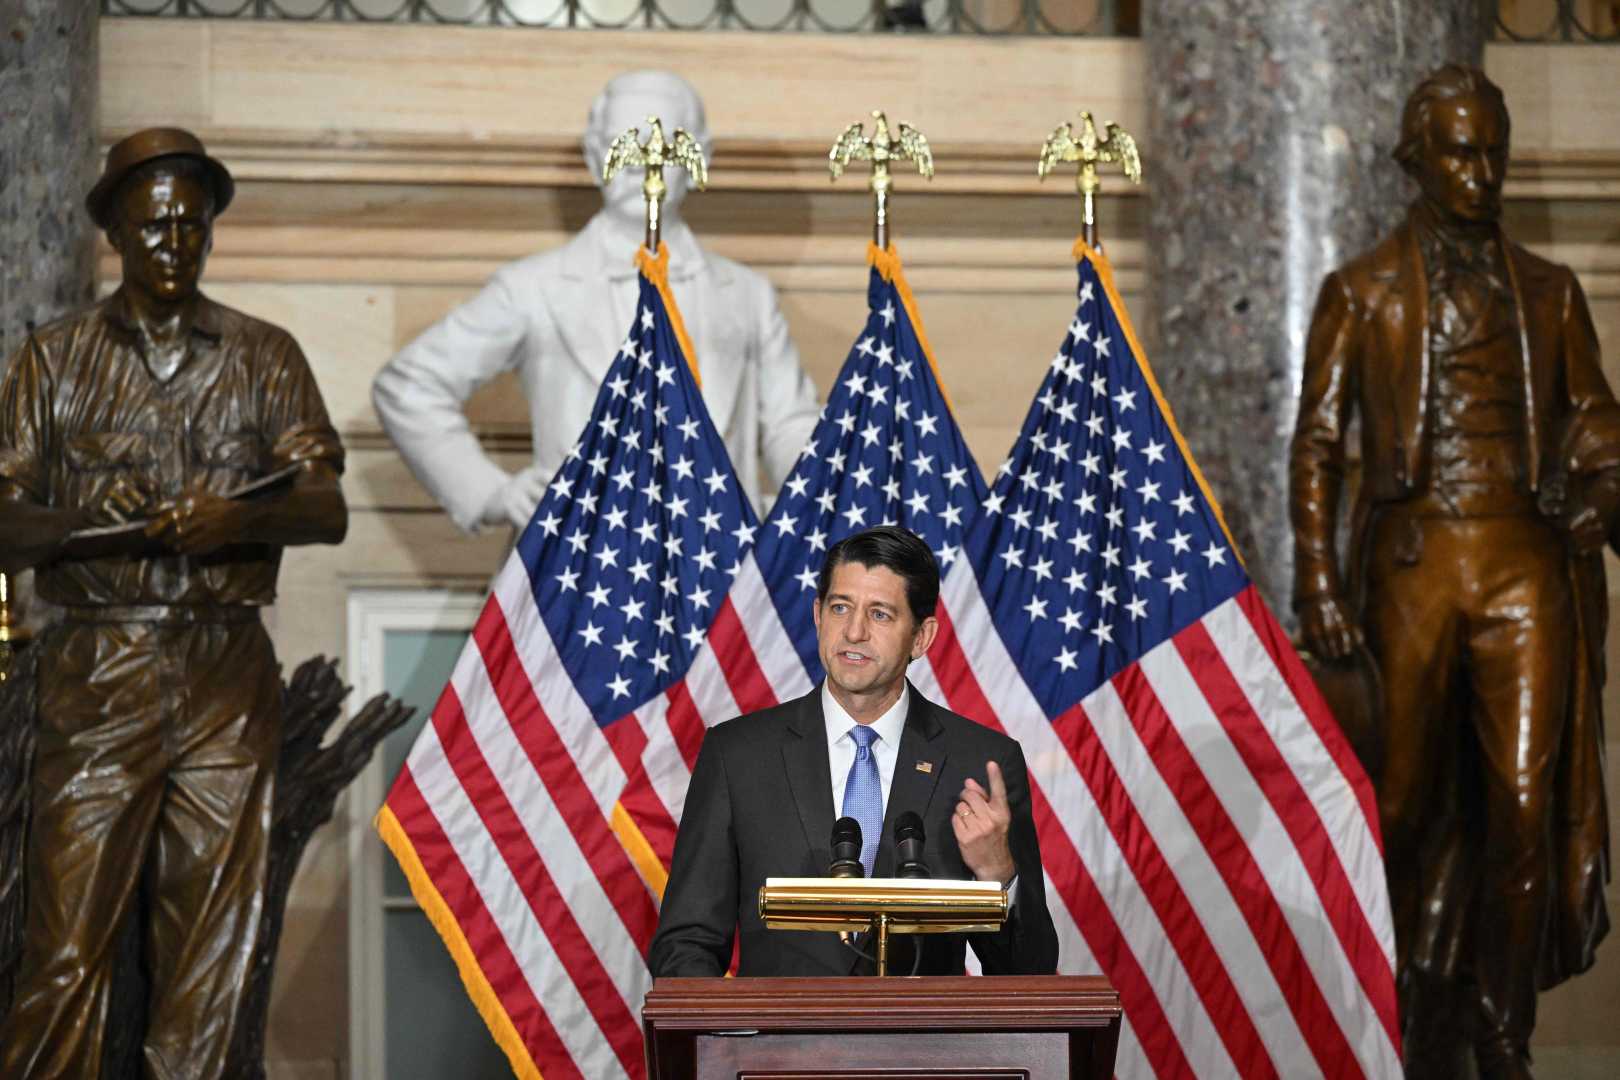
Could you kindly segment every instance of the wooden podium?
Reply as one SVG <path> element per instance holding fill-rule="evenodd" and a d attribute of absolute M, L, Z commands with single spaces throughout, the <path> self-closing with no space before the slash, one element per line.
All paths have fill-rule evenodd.
<path fill-rule="evenodd" d="M 1013 977 L 662 979 L 655 981 L 642 1010 L 649 1080 L 945 1080 L 1111 1080 L 1120 1026 L 1118 993 L 1100 976 L 1019 976 Z"/>

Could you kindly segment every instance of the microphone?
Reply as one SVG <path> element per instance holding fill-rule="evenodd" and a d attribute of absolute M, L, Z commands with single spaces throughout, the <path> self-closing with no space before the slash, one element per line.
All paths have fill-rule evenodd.
<path fill-rule="evenodd" d="M 925 837 L 923 822 L 918 813 L 909 810 L 897 815 L 893 833 L 896 849 L 896 878 L 928 878 L 932 875 L 923 860 Z"/>
<path fill-rule="evenodd" d="M 866 875 L 860 859 L 862 844 L 862 834 L 859 822 L 851 816 L 838 819 L 834 824 L 831 835 L 832 862 L 828 866 L 827 875 L 836 878 L 862 878 Z"/>

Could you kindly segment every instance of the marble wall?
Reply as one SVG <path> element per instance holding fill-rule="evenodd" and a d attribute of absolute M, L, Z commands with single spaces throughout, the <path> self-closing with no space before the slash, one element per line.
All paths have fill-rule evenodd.
<path fill-rule="evenodd" d="M 1149 140 L 1155 151 L 1149 229 L 1161 240 L 1148 249 L 1147 274 L 1156 317 L 1149 340 L 1157 372 L 1173 402 L 1225 402 L 1229 408 L 1184 410 L 1183 430 L 1224 509 L 1250 570 L 1274 609 L 1290 622 L 1292 543 L 1286 508 L 1288 442 L 1292 435 L 1308 325 L 1322 277 L 1386 233 L 1413 192 L 1389 156 L 1397 140 L 1403 101 L 1422 78 L 1446 62 L 1483 63 L 1484 26 L 1477 0 L 1441 0 L 1419 4 L 1348 4 L 1310 0 L 1148 0 L 1144 7 L 1144 46 L 1154 78 L 1147 82 Z M 1241 407 L 1245 423 L 1231 422 Z"/>
<path fill-rule="evenodd" d="M 54 197 L 58 191 L 87 192 L 98 172 L 97 100 L 98 96 L 99 3 L 95 0 L 5 0 L 0 3 L 0 254 L 0 357 L 8 357 L 30 328 L 93 299 L 95 232 L 79 201 Z"/>

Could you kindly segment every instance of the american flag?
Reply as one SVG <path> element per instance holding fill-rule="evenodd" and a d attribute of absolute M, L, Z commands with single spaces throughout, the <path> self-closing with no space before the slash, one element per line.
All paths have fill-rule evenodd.
<path fill-rule="evenodd" d="M 1371 787 L 1282 631 L 1243 570 L 1223 521 L 1163 401 L 1103 259 L 1079 243 L 1079 305 L 1007 461 L 1002 466 L 942 590 L 943 629 L 929 658 L 948 706 L 1018 738 L 1029 761 L 1036 818 L 1066 973 L 1104 972 L 1120 992 L 1125 1019 L 1115 1072 L 1120 1077 L 1387 1077 L 1400 1075 L 1391 921 Z"/>
<path fill-rule="evenodd" d="M 641 252 L 640 304 L 634 324 L 606 375 L 589 423 L 503 569 L 445 690 L 377 817 L 377 826 L 452 954 L 475 1004 L 520 1077 L 642 1077 L 645 1065 L 637 1015 L 650 980 L 644 961 L 668 864 L 657 855 L 658 836 L 672 833 L 685 792 L 653 781 L 693 757 L 701 734 L 684 683 L 758 525 L 700 395 L 690 348 L 667 286 L 667 249 L 656 260 Z"/>
<path fill-rule="evenodd" d="M 964 533 L 987 489 L 952 415 L 897 250 L 869 245 L 868 316 L 831 390 L 822 417 L 758 533 L 684 683 L 673 691 L 683 756 L 666 755 L 648 767 L 648 786 L 667 793 L 666 805 L 680 805 L 705 727 L 802 695 L 822 679 L 811 612 L 819 569 L 827 547 L 845 536 L 882 523 L 898 523 L 921 535 L 945 563 L 956 558 Z M 674 830 L 669 822 L 647 821 L 643 828 L 665 868 L 673 855 Z"/>

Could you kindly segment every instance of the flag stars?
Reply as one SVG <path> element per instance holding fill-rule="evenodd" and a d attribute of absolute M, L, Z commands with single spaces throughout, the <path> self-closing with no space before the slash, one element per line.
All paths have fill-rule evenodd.
<path fill-rule="evenodd" d="M 1055 655 L 1055 661 L 1063 672 L 1073 671 L 1077 666 L 1078 654 L 1074 652 L 1065 646 Z"/>
<path fill-rule="evenodd" d="M 1130 530 L 1136 534 L 1139 544 L 1145 544 L 1156 539 L 1156 523 L 1149 519 L 1144 517 Z"/>
<path fill-rule="evenodd" d="M 962 507 L 952 504 L 945 507 L 940 516 L 945 525 L 950 528 L 960 528 L 962 524 Z"/>
<path fill-rule="evenodd" d="M 682 635 L 688 646 L 690 652 L 695 653 L 701 646 L 704 640 L 704 633 L 702 629 L 696 626 L 692 626 L 686 631 Z"/>
<path fill-rule="evenodd" d="M 1125 488 L 1127 483 L 1128 477 L 1124 468 L 1120 466 L 1116 466 L 1109 474 L 1109 480 L 1113 487 L 1117 490 Z"/>
<path fill-rule="evenodd" d="M 1123 527 L 1123 519 L 1124 511 L 1122 507 L 1116 505 L 1110 507 L 1105 513 L 1105 517 L 1111 529 L 1119 529 Z"/>
<path fill-rule="evenodd" d="M 599 564 L 599 569 L 605 570 L 610 567 L 616 567 L 619 553 L 617 548 L 605 546 L 592 556 L 597 559 Z"/>
<path fill-rule="evenodd" d="M 1081 629 L 1082 619 L 1080 614 L 1074 608 L 1066 608 L 1063 614 L 1058 620 L 1064 629 L 1065 633 L 1078 633 Z"/>
<path fill-rule="evenodd" d="M 1087 575 L 1076 568 L 1072 567 L 1064 579 L 1064 583 L 1069 589 L 1071 594 L 1085 590 L 1087 581 Z"/>
<path fill-rule="evenodd" d="M 1129 449 L 1131 448 L 1130 432 L 1127 428 L 1121 427 L 1115 429 L 1111 437 L 1116 452 Z"/>
<path fill-rule="evenodd" d="M 1191 538 L 1190 534 L 1185 533 L 1177 529 L 1168 542 L 1176 554 L 1185 554 L 1189 551 Z"/>
<path fill-rule="evenodd" d="M 1115 595 L 1118 587 L 1111 583 L 1102 585 L 1099 587 L 1096 594 L 1102 606 L 1107 607 L 1115 606 L 1116 600 Z"/>
<path fill-rule="evenodd" d="M 849 390 L 851 394 L 862 395 L 866 393 L 867 378 L 863 375 L 854 373 L 842 383 Z"/>
<path fill-rule="evenodd" d="M 810 480 L 808 476 L 800 474 L 790 478 L 785 487 L 788 494 L 796 498 L 802 498 L 806 496 Z"/>
<path fill-rule="evenodd" d="M 1036 621 L 1046 618 L 1046 608 L 1048 601 L 1037 596 L 1032 596 L 1027 604 L 1022 609 L 1028 613 L 1032 621 Z"/>
<path fill-rule="evenodd" d="M 689 416 L 677 426 L 685 441 L 689 441 L 697 435 L 700 429 L 700 425 L 694 417 Z"/>
<path fill-rule="evenodd" d="M 841 514 L 852 529 L 865 525 L 865 507 L 857 504 L 853 504 Z"/>
<path fill-rule="evenodd" d="M 1058 523 L 1053 519 L 1049 518 L 1045 518 L 1040 526 L 1037 527 L 1036 532 L 1042 537 L 1042 541 L 1048 543 L 1052 542 L 1055 538 L 1058 530 Z"/>
<path fill-rule="evenodd" d="M 950 489 L 966 486 L 965 480 L 967 469 L 959 464 L 949 468 L 943 476 Z"/>
<path fill-rule="evenodd" d="M 1164 462 L 1166 446 L 1162 443 L 1154 440 L 1149 442 L 1143 451 L 1149 465 Z"/>
<path fill-rule="evenodd" d="M 930 437 L 937 435 L 938 418 L 934 414 L 924 413 L 917 418 L 916 423 L 921 436 Z"/>
<path fill-rule="evenodd" d="M 1098 645 L 1109 644 L 1113 644 L 1112 629 L 1108 624 L 1099 622 L 1091 631 L 1092 635 L 1096 638 Z"/>
<path fill-rule="evenodd" d="M 1035 577 L 1038 581 L 1051 580 L 1052 572 L 1053 560 L 1049 558 L 1040 558 L 1031 569 Z"/>
<path fill-rule="evenodd" d="M 1103 433 L 1106 422 L 1102 415 L 1094 413 L 1084 422 L 1089 434 L 1094 437 L 1100 437 Z"/>
<path fill-rule="evenodd" d="M 1218 565 L 1225 565 L 1225 550 L 1213 541 L 1202 554 L 1208 562 L 1208 568 L 1213 568 Z"/>
<path fill-rule="evenodd" d="M 915 491 L 905 503 L 913 516 L 928 513 L 928 495 L 921 491 Z"/>
<path fill-rule="evenodd" d="M 1122 388 L 1112 399 L 1116 404 L 1122 413 L 1134 410 L 1136 391 Z"/>
<path fill-rule="evenodd" d="M 1185 514 L 1193 512 L 1194 508 L 1194 500 L 1190 493 L 1183 491 L 1171 502 L 1176 509 L 1178 517 Z"/>
<path fill-rule="evenodd" d="M 657 528 L 651 520 L 646 520 L 637 525 L 634 530 L 639 540 L 644 544 L 655 544 L 657 540 Z"/>
<path fill-rule="evenodd" d="M 779 536 L 789 536 L 797 527 L 797 516 L 784 514 L 774 522 L 779 531 Z"/>
<path fill-rule="evenodd" d="M 1016 528 L 1020 530 L 1024 530 L 1029 528 L 1032 511 L 1026 507 L 1021 507 L 1008 515 Z"/>
<path fill-rule="evenodd" d="M 707 609 L 711 603 L 709 599 L 711 590 L 698 588 L 687 595 L 686 599 L 695 609 Z"/>
<path fill-rule="evenodd" d="M 1128 568 L 1134 580 L 1140 580 L 1150 577 L 1151 565 L 1143 556 L 1139 555 Z"/>
<path fill-rule="evenodd" d="M 1160 500 L 1159 492 L 1160 482 L 1148 480 L 1144 480 L 1143 484 L 1135 489 L 1137 494 L 1141 496 L 1145 504 Z"/>
<path fill-rule="evenodd" d="M 896 313 L 892 300 L 887 302 L 885 306 L 878 314 L 883 320 L 886 328 L 892 326 Z"/>
<path fill-rule="evenodd" d="M 629 696 L 630 682 L 621 672 L 605 685 L 612 691 L 614 700 Z"/>
<path fill-rule="evenodd" d="M 1131 615 L 1133 622 L 1138 621 L 1146 617 L 1147 613 L 1147 601 L 1140 597 L 1133 597 L 1126 605 L 1126 609 Z"/>
<path fill-rule="evenodd" d="M 636 642 L 628 635 L 624 635 L 613 648 L 618 654 L 621 663 L 635 658 L 636 652 Z"/>
<path fill-rule="evenodd" d="M 650 580 L 650 571 L 653 565 L 639 558 L 627 568 L 628 572 L 637 583 L 644 583 Z"/>
<path fill-rule="evenodd" d="M 1162 580 L 1168 587 L 1171 595 L 1181 591 L 1186 591 L 1186 585 L 1187 573 L 1173 568 L 1169 575 Z"/>
<path fill-rule="evenodd" d="M 692 460 L 684 455 L 671 464 L 671 468 L 681 480 L 693 480 L 694 464 Z"/>
<path fill-rule="evenodd" d="M 592 589 L 588 590 L 586 594 L 592 602 L 593 608 L 609 605 L 611 598 L 610 590 L 599 581 Z"/>
<path fill-rule="evenodd" d="M 1000 555 L 1007 569 L 1016 567 L 1023 568 L 1023 552 L 1015 545 L 1009 545 L 1007 549 Z"/>
<path fill-rule="evenodd" d="M 794 576 L 804 590 L 812 591 L 818 587 L 818 576 L 816 571 L 807 565 Z"/>
<path fill-rule="evenodd" d="M 705 480 L 711 494 L 723 493 L 726 489 L 728 478 L 721 470 L 715 469 Z"/>
<path fill-rule="evenodd" d="M 586 626 L 578 631 L 578 635 L 584 640 L 587 645 L 601 645 L 603 629 L 597 626 L 592 622 L 588 622 Z"/>

